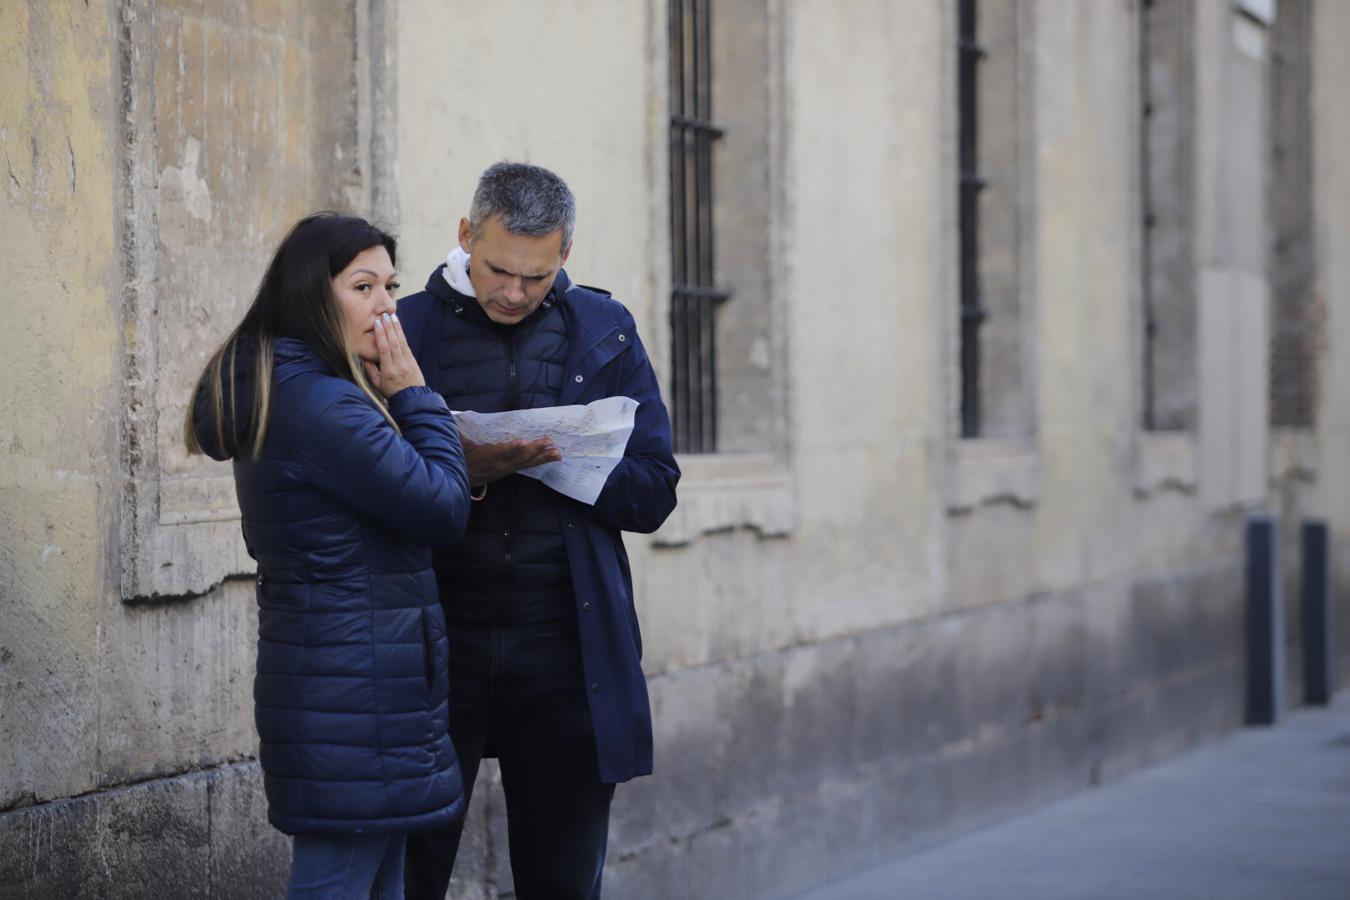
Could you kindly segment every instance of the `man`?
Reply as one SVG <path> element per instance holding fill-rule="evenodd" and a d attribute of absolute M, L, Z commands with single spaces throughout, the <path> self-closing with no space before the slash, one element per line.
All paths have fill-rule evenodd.
<path fill-rule="evenodd" d="M 475 499 L 464 539 L 434 561 L 450 636 L 451 732 L 470 796 L 482 756 L 498 757 L 507 809 L 509 843 L 516 894 L 521 900 L 599 897 L 614 784 L 652 771 L 651 721 L 628 562 L 620 531 L 653 532 L 674 508 L 679 471 L 674 460 L 668 414 L 631 314 L 605 292 L 573 284 L 561 268 L 571 250 L 576 201 L 562 179 L 538 166 L 501 162 L 489 168 L 480 178 L 468 218 L 459 222 L 458 245 L 420 293 L 399 302 L 400 321 L 426 378 L 455 410 L 486 412 L 578 404 L 623 395 L 639 402 L 626 451 L 593 505 L 584 505 L 517 471 L 561 458 L 549 439 L 470 447 L 465 457 Z M 409 836 L 405 889 L 410 900 L 444 897 L 462 831 L 463 821 L 441 831 Z"/>

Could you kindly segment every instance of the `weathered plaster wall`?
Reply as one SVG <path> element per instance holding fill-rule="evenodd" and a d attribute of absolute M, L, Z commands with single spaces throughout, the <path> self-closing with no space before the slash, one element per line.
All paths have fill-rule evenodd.
<path fill-rule="evenodd" d="M 15 366 L 0 397 L 6 415 L 0 480 L 7 619 L 0 631 L 0 736 L 11 762 L 1 769 L 0 895 L 144 896 L 151 889 L 175 896 L 270 893 L 284 872 L 286 842 L 265 824 L 256 765 L 217 768 L 256 755 L 250 691 L 257 618 L 249 579 L 208 586 L 238 569 L 226 565 L 191 594 L 164 597 L 154 570 L 199 570 L 240 556 L 228 467 L 187 458 L 180 441 L 181 418 L 192 380 L 214 345 L 236 324 L 278 237 L 304 211 L 344 206 L 363 191 L 357 149 L 354 17 L 322 2 L 296 4 L 130 0 L 120 4 L 6 3 L 4 40 L 12 60 L 3 77 L 7 212 L 0 227 L 9 247 L 5 310 L 13 324 L 3 341 Z M 206 527 L 167 552 L 161 537 L 200 522 Z"/>
<path fill-rule="evenodd" d="M 398 189 L 402 216 L 396 225 L 405 249 L 399 266 L 407 284 L 417 289 L 455 244 L 459 220 L 466 215 L 478 177 L 488 165 L 505 158 L 547 165 L 567 181 L 579 200 L 578 228 L 569 268 L 584 283 L 605 287 L 631 307 L 643 333 L 650 332 L 655 217 L 652 210 L 652 156 L 648 141 L 650 123 L 666 113 L 650 101 L 646 76 L 650 55 L 647 4 L 586 0 L 562 5 L 515 0 L 484 5 L 413 0 L 398 5 Z"/>
<path fill-rule="evenodd" d="M 117 190 L 112 6 L 6 2 L 0 44 L 9 63 L 0 74 L 0 147 L 4 160 L 4 215 L 0 217 L 0 240 L 5 247 L 6 288 L 0 300 L 6 323 L 0 344 L 6 362 L 0 401 L 0 586 L 5 614 L 0 633 L 0 743 L 6 748 L 7 763 L 0 770 L 0 807 L 86 792 L 97 786 L 101 680 L 100 673 L 110 520 L 116 507 L 118 361 L 117 298 L 108 290 L 119 278 L 114 208 Z"/>
<path fill-rule="evenodd" d="M 904 846 L 1120 774 L 1239 723 L 1242 699 L 1241 510 L 1212 514 L 1197 501 L 1194 485 L 1152 477 L 1149 442 L 1138 433 L 1135 58 L 1132 13 L 1126 6 L 1031 3 L 1031 58 L 1025 96 L 1031 140 L 1028 331 L 1036 423 L 1029 440 L 955 441 L 954 147 L 949 9 L 853 3 L 847 17 L 822 4 L 784 4 L 788 245 L 783 303 L 789 320 L 791 464 L 796 522 L 785 540 L 764 540 L 749 531 L 705 535 L 687 547 L 657 550 L 644 561 L 642 610 L 658 727 L 658 773 L 619 792 L 609 875 L 620 894 L 680 896 L 772 896 Z"/>
<path fill-rule="evenodd" d="M 1129 6 L 1028 2 L 1019 100 L 1030 157 L 1020 167 L 1027 213 L 1019 260 L 1027 293 L 1025 367 L 1033 421 L 1024 438 L 961 443 L 955 435 L 954 23 L 945 4 L 856 4 L 767 3 L 772 59 L 769 152 L 783 151 L 782 179 L 773 185 L 774 309 L 788 330 L 776 360 L 791 387 L 782 453 L 791 483 L 791 522 L 783 538 L 735 527 L 680 540 L 630 538 L 657 726 L 657 774 L 619 789 L 611 846 L 608 888 L 623 896 L 755 896 L 779 893 L 903 845 L 1130 770 L 1240 722 L 1242 697 L 1241 506 L 1214 511 L 1198 499 L 1195 437 L 1140 434 L 1136 18 Z M 487 12 L 419 4 L 400 8 L 399 170 L 401 225 L 419 273 L 440 259 L 483 165 L 505 156 L 553 165 L 578 188 L 582 219 L 572 274 L 610 286 L 634 309 L 660 366 L 664 285 L 664 5 L 651 3 L 646 22 L 632 9 L 602 30 L 599 6 L 569 10 L 566 23 L 513 5 Z M 472 897 L 508 890 L 500 792 L 488 791 L 477 805 L 457 889 Z M 687 460 L 686 497 L 718 462 Z M 564 78 L 552 78 L 547 45 L 569 46 Z M 1297 486 L 1279 496 L 1291 515 L 1302 511 L 1307 495 Z M 1206 125 L 1212 143 L 1239 126 L 1221 118 Z M 1216 42 L 1229 36 L 1217 6 L 1210 14 Z"/>
<path fill-rule="evenodd" d="M 1313 124 L 1314 134 L 1313 173 L 1318 271 L 1317 294 L 1325 310 L 1324 348 L 1318 375 L 1316 488 L 1309 505 L 1332 524 L 1334 584 L 1341 603 L 1338 609 L 1339 676 L 1342 684 L 1350 684 L 1350 157 L 1344 150 L 1350 143 L 1350 111 L 1344 101 L 1346 88 L 1350 85 L 1350 62 L 1339 39 L 1350 31 L 1350 7 L 1324 0 L 1313 4 Z"/>

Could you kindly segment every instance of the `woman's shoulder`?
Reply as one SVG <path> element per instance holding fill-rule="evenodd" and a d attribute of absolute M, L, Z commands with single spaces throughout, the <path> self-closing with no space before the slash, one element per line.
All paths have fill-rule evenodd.
<path fill-rule="evenodd" d="M 336 430 L 345 430 L 355 423 L 384 419 L 374 402 L 353 382 L 326 371 L 309 370 L 278 379 L 276 383 L 275 409 L 284 415 L 284 427 L 293 431 L 299 440 L 324 440 L 330 438 Z"/>
<path fill-rule="evenodd" d="M 335 408 L 350 408 L 367 411 L 378 417 L 379 413 L 373 401 L 352 381 L 326 372 L 306 372 L 277 385 L 278 393 L 284 393 L 294 408 L 293 414 L 299 422 L 313 422 L 322 419 Z"/>

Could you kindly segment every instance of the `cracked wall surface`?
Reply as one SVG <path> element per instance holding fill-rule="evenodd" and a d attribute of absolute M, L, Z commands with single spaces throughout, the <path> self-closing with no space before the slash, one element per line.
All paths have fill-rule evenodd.
<path fill-rule="evenodd" d="M 74 896 L 141 896 L 164 862 L 181 863 L 188 897 L 212 884 L 190 873 L 222 853 L 238 871 L 260 866 L 270 846 L 285 848 L 257 810 L 212 827 L 231 803 L 257 803 L 256 775 L 211 780 L 224 805 L 215 811 L 183 774 L 250 760 L 257 754 L 250 700 L 256 621 L 251 580 L 227 577 L 252 568 L 242 553 L 228 467 L 185 457 L 180 440 L 182 414 L 193 376 L 246 306 L 272 246 L 295 219 L 311 209 L 346 206 L 364 176 L 357 156 L 354 17 L 327 3 L 173 2 L 169 0 L 51 4 L 5 3 L 2 41 L 12 64 L 0 78 L 0 150 L 4 158 L 6 290 L 0 302 L 10 322 L 2 340 L 11 368 L 0 392 L 0 564 L 5 622 L 0 628 L 0 811 L 5 822 L 3 896 L 44 895 L 68 885 Z M 184 837 L 156 817 L 191 809 Z M 192 578 L 160 575 L 176 568 L 206 573 L 191 591 Z M 128 591 L 127 570 L 155 569 Z"/>

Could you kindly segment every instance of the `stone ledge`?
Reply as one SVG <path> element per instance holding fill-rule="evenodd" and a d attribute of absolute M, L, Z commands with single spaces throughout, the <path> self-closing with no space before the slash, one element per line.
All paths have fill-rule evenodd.
<path fill-rule="evenodd" d="M 682 456 L 678 461 L 682 471 L 678 506 L 652 539 L 656 547 L 682 546 L 707 533 L 742 527 L 752 528 L 765 538 L 787 536 L 795 525 L 795 507 L 789 469 L 783 461 L 772 454 Z"/>
<path fill-rule="evenodd" d="M 1270 478 L 1272 487 L 1290 481 L 1314 482 L 1317 478 L 1319 458 L 1316 433 L 1313 429 L 1304 427 L 1277 427 L 1271 429 L 1270 456 Z"/>
<path fill-rule="evenodd" d="M 992 439 L 968 439 L 956 444 L 948 470 L 946 510 L 951 515 L 966 515 L 983 506 L 1004 504 L 1028 510 L 1038 502 L 1042 467 L 1034 446 L 1022 440 Z"/>
<path fill-rule="evenodd" d="M 1142 500 L 1169 490 L 1192 496 L 1197 490 L 1197 454 L 1196 437 L 1191 431 L 1181 432 L 1147 432 L 1137 435 L 1134 487 L 1135 497 Z"/>

